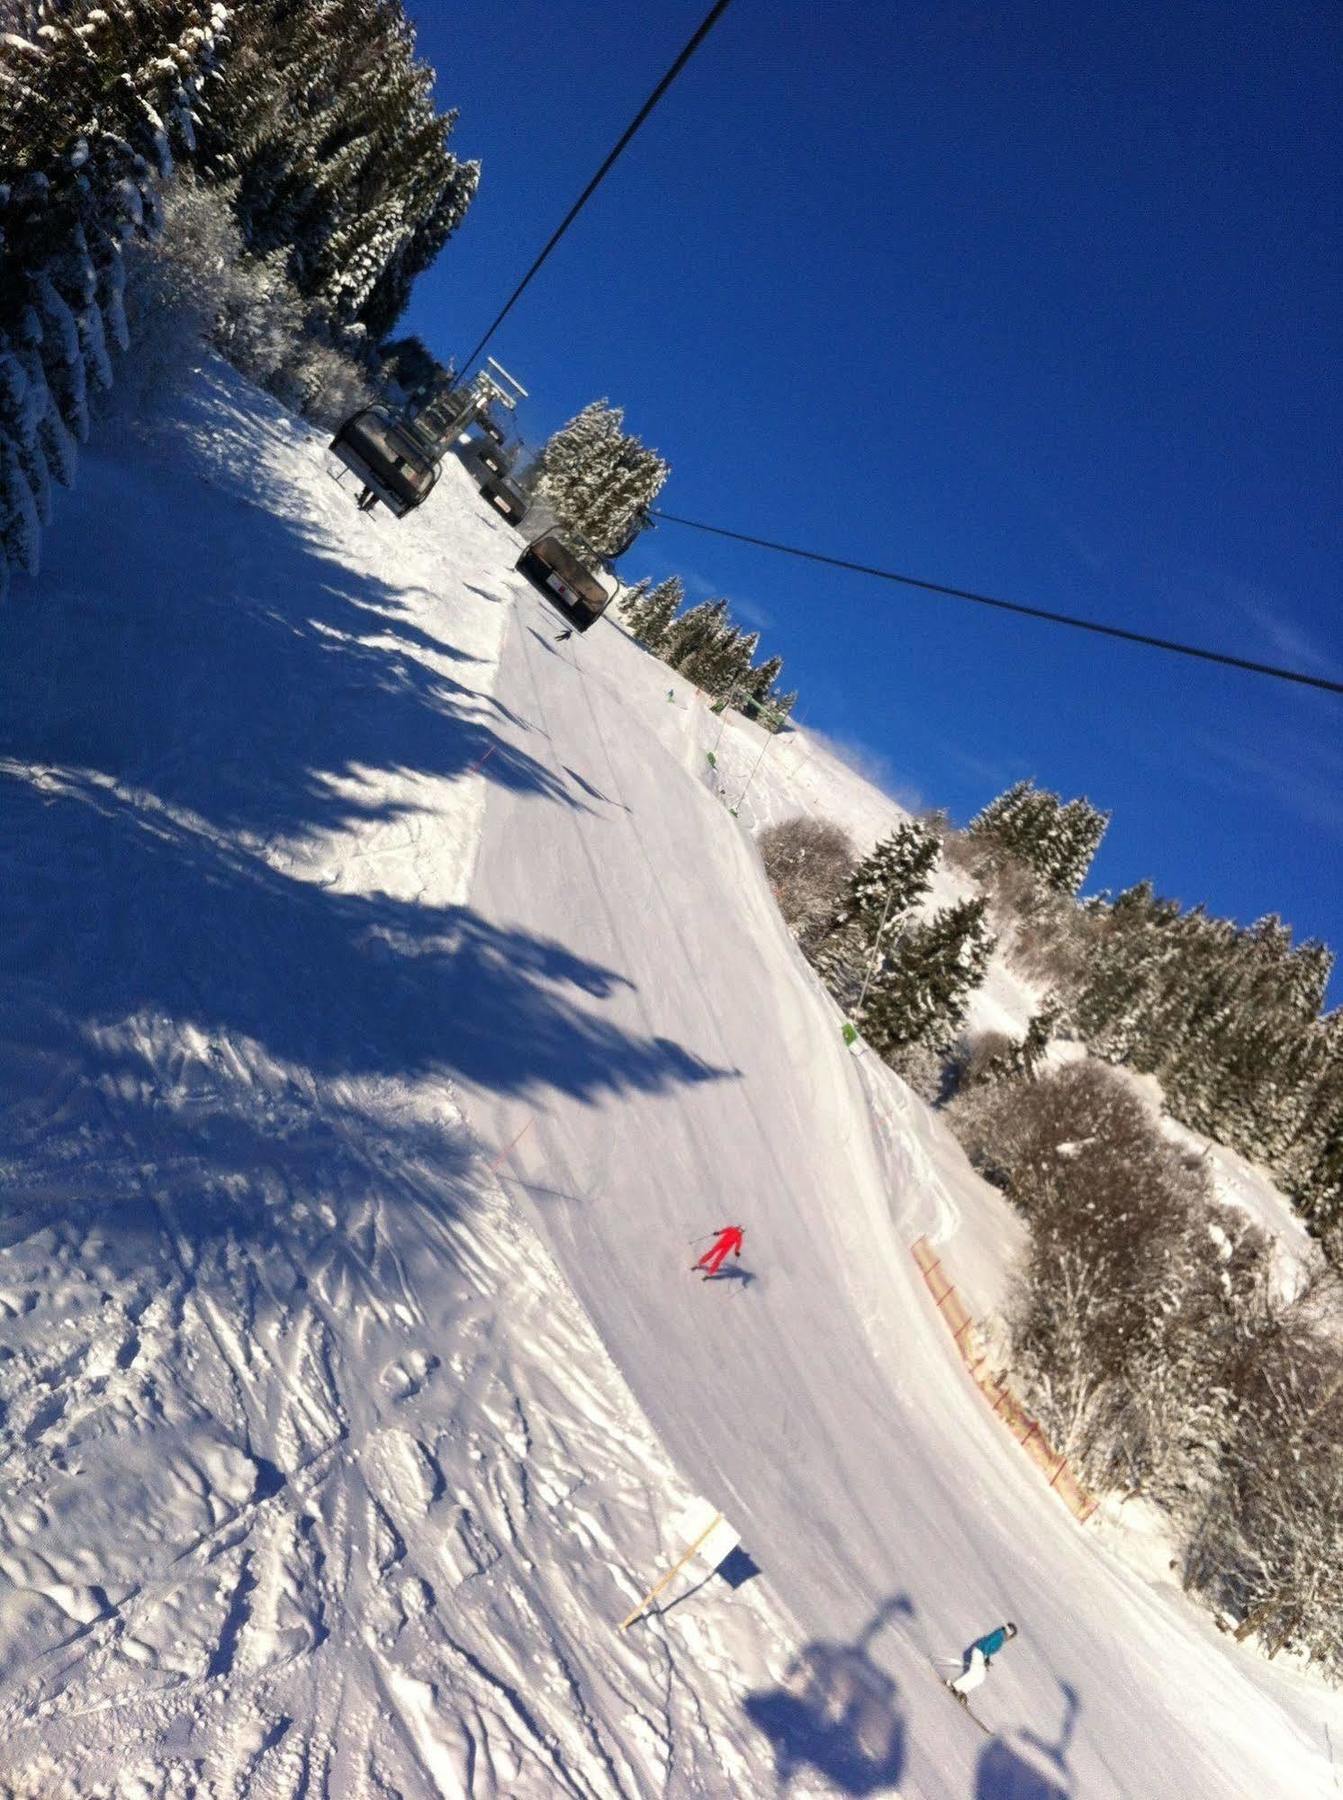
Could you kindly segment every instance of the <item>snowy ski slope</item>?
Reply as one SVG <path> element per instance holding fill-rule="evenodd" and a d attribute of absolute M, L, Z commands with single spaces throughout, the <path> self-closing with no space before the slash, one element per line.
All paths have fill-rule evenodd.
<path fill-rule="evenodd" d="M 919 1103 L 870 1059 L 855 1063 L 777 916 L 749 837 L 705 781 L 705 721 L 679 683 L 608 625 L 560 645 L 558 615 L 510 569 L 517 541 L 452 465 L 421 516 L 363 519 L 323 473 L 320 441 L 212 366 L 183 418 L 86 458 L 80 492 L 64 498 L 45 573 L 0 618 L 0 925 L 7 947 L 0 1047 L 0 1795 L 199 1796 L 907 1794 L 975 1798 L 1332 1793 L 1343 1708 L 1319 1687 L 1234 1649 L 1165 1582 L 1142 1579 L 1072 1523 L 967 1385 L 908 1256 L 914 1234 L 935 1234 L 975 1300 L 986 1300 L 1015 1226 Z M 696 1576 L 623 1638 L 612 1627 L 674 1548 L 672 1520 L 691 1491 L 724 1507 L 762 1573 L 737 1591 Z M 977 1699 L 983 1734 L 938 1689 L 930 1664 L 1008 1615 L 1023 1628 Z M 700 1284 L 690 1240 L 729 1221 L 746 1226 L 745 1280 Z"/>

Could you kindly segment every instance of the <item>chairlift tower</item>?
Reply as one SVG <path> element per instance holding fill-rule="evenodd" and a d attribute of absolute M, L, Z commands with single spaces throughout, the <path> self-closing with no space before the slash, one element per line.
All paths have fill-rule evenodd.
<path fill-rule="evenodd" d="M 485 424 L 492 406 L 497 405 L 509 413 L 516 409 L 519 399 L 529 397 L 528 392 L 517 379 L 492 358 L 486 358 L 487 367 L 478 371 L 463 395 L 459 389 L 459 407 L 451 426 L 451 434 L 459 437 L 477 420 Z"/>

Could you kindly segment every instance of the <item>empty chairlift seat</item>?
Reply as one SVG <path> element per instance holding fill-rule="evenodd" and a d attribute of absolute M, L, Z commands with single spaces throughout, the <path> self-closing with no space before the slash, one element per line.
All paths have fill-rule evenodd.
<path fill-rule="evenodd" d="M 508 475 L 515 457 L 508 447 L 499 445 L 492 437 L 487 436 L 480 444 L 476 453 L 476 460 L 481 470 L 487 473 L 489 477 L 500 478 Z"/>
<path fill-rule="evenodd" d="M 398 519 L 424 502 L 438 479 L 439 467 L 431 452 L 409 427 L 385 406 L 376 405 L 361 410 L 341 425 L 330 445 L 331 451 L 364 485 L 360 506 L 367 508 L 380 499 Z"/>
<path fill-rule="evenodd" d="M 481 481 L 480 492 L 482 497 L 511 523 L 520 524 L 528 509 L 527 499 L 513 481 L 504 474 Z"/>
<path fill-rule="evenodd" d="M 562 610 L 577 630 L 586 631 L 601 615 L 614 597 L 618 584 L 615 575 L 606 569 L 598 556 L 579 540 L 557 530 L 544 532 L 524 549 L 515 566 L 544 589 L 548 598 Z"/>

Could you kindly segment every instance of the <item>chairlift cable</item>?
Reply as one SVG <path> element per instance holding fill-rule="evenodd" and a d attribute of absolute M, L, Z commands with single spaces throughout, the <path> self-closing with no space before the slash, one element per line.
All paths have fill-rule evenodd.
<path fill-rule="evenodd" d="M 470 369 L 497 329 L 662 97 L 726 9 L 731 0 L 717 0 L 708 13 L 667 70 L 513 291 L 480 340 L 459 365 L 464 374 Z"/>
<path fill-rule="evenodd" d="M 652 514 L 662 521 L 822 565 L 856 573 L 930 593 L 1131 643 L 1333 693 L 1343 695 L 1343 682 L 1117 626 L 1103 621 L 1032 606 L 968 590 L 676 515 L 655 507 Z"/>

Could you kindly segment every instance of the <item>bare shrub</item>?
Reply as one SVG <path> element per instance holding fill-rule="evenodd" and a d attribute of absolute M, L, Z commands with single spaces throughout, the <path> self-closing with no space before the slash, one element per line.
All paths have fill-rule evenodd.
<path fill-rule="evenodd" d="M 1087 975 L 1087 960 L 1095 928 L 1089 914 L 1069 895 L 1050 885 L 1024 861 L 990 839 L 957 830 L 939 816 L 931 820 L 941 834 L 943 861 L 951 870 L 980 884 L 987 898 L 991 924 L 1006 962 L 1017 972 L 1052 989 L 1066 1008 L 1081 991 Z"/>
<path fill-rule="evenodd" d="M 1209 1202 L 1201 1160 L 1176 1151 L 1120 1076 L 1089 1061 L 1038 1079 L 969 1087 L 947 1110 L 972 1159 L 1001 1183 L 1031 1221 L 1031 1241 L 1007 1316 L 1014 1366 L 1047 1434 L 1093 1485 L 1149 1494 L 1182 1532 L 1184 1584 L 1238 1617 L 1271 1650 L 1294 1647 L 1343 1679 L 1343 1333 L 1338 1278 L 1321 1257 L 1294 1294 L 1283 1295 L 1269 1240 L 1250 1222 Z"/>
<path fill-rule="evenodd" d="M 783 917 L 795 935 L 804 945 L 824 927 L 835 911 L 857 861 L 851 840 L 842 828 L 829 821 L 797 815 L 761 831 L 757 842 Z"/>
<path fill-rule="evenodd" d="M 1067 1004 L 1081 992 L 1086 983 L 1094 926 L 1090 916 L 1068 897 L 1047 893 L 1044 904 L 1027 917 L 1005 919 L 1002 928 L 1005 955 L 1010 967 L 1030 979 L 1047 985 Z"/>
<path fill-rule="evenodd" d="M 902 1045 L 882 1059 L 900 1075 L 911 1090 L 927 1103 L 936 1104 L 944 1097 L 948 1084 L 948 1063 L 942 1054 L 931 1044 L 916 1041 Z"/>
<path fill-rule="evenodd" d="M 1018 1045 L 1009 1033 L 998 1031 L 984 1031 L 972 1035 L 966 1040 L 955 1062 L 955 1077 L 958 1092 L 1000 1079 L 1013 1068 Z"/>
<path fill-rule="evenodd" d="M 981 879 L 983 870 L 992 860 L 987 846 L 951 825 L 943 811 L 926 815 L 925 822 L 938 832 L 942 845 L 942 854 L 945 865 L 957 873 L 976 879 Z"/>
<path fill-rule="evenodd" d="M 969 1154 L 1012 1198 L 1031 1222 L 1032 1239 L 1010 1314 L 1013 1353 L 1046 1429 L 1093 1481 L 1143 1490 L 1166 1464 L 1165 1444 L 1179 1431 L 1192 1429 L 1184 1397 L 1156 1380 L 1174 1367 L 1186 1381 L 1185 1350 L 1176 1346 L 1178 1301 L 1199 1258 L 1190 1247 L 1206 1210 L 1202 1172 L 1187 1165 L 1125 1082 L 1105 1066 L 1087 1061 L 1031 1081 L 969 1088 L 947 1111 Z M 1160 1388 L 1160 1406 L 1149 1404 Z"/>
<path fill-rule="evenodd" d="M 1212 1376 L 1225 1393 L 1231 1421 L 1215 1475 L 1184 1552 L 1184 1584 L 1242 1619 L 1237 1637 L 1255 1633 L 1271 1654 L 1288 1647 L 1319 1661 L 1334 1680 L 1343 1677 L 1343 1332 L 1336 1275 L 1320 1263 L 1300 1291 L 1289 1300 L 1275 1299 L 1269 1286 Z"/>

